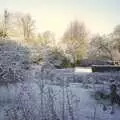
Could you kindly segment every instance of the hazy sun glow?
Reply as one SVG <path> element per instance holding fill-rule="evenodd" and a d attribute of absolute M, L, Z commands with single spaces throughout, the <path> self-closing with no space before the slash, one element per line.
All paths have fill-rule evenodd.
<path fill-rule="evenodd" d="M 118 0 L 4 0 L 0 0 L 0 10 L 2 13 L 4 9 L 8 9 L 9 11 L 14 12 L 18 11 L 26 13 L 30 13 L 32 16 L 36 21 L 36 26 L 38 31 L 43 32 L 46 30 L 50 30 L 56 34 L 56 37 L 60 37 L 64 32 L 67 27 L 72 20 L 78 19 L 79 21 L 83 21 L 91 33 L 108 33 L 112 32 L 112 31 L 115 26 L 116 25 L 120 23 L 120 18 L 119 13 L 120 7 L 119 9 L 120 1 Z"/>

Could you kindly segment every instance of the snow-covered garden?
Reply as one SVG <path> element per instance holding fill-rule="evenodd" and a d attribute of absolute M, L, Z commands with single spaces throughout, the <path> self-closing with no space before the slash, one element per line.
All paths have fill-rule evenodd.
<path fill-rule="evenodd" d="M 1 56 L 0 63 L 1 63 L 0 70 L 0 120 L 115 120 L 119 120 L 120 118 L 119 114 L 120 110 L 119 105 L 114 105 L 114 113 L 111 114 L 112 106 L 108 103 L 110 103 L 109 99 L 105 100 L 99 99 L 99 95 L 96 99 L 95 94 L 96 92 L 101 91 L 105 93 L 110 93 L 110 85 L 112 80 L 119 86 L 120 77 L 120 73 L 92 73 L 90 68 L 75 68 L 57 69 L 50 64 L 46 57 L 43 63 L 38 65 L 32 64 L 28 60 L 29 56 L 29 49 L 22 46 L 18 46 L 14 43 L 8 41 L 6 42 L 1 42 L 0 47 L 0 51 Z M 5 48 L 7 48 L 7 53 L 5 49 Z M 12 54 L 11 52 L 12 49 Z"/>
<path fill-rule="evenodd" d="M 120 120 L 120 43 L 120 32 L 119 15 L 115 16 L 118 12 L 117 6 L 119 2 L 112 0 L 106 0 L 108 3 L 103 0 L 57 0 L 18 0 L 4 0 L 1 2 L 0 21 L 0 120 Z M 115 28 L 112 27 L 116 24 Z M 5 5 L 6 9 L 3 9 Z M 97 4 L 94 2 L 97 1 Z"/>
<path fill-rule="evenodd" d="M 71 69 L 69 70 L 47 69 L 43 71 L 41 71 L 41 67 L 39 66 L 35 66 L 30 69 L 32 70 L 27 71 L 26 78 L 26 80 L 18 83 L 5 85 L 0 87 L 0 120 L 114 120 L 112 119 L 118 120 L 120 119 L 119 115 L 120 109 L 116 104 L 115 109 L 115 110 L 114 114 L 111 114 L 111 106 L 107 105 L 110 102 L 106 102 L 107 110 L 105 112 L 103 109 L 104 105 L 101 101 L 95 100 L 93 96 L 94 92 L 98 89 L 105 90 L 105 89 L 109 90 L 109 86 L 107 83 L 108 79 L 113 79 L 119 74 L 117 74 L 112 77 L 112 73 L 103 73 L 102 75 L 97 73 L 86 73 L 76 72 L 74 73 Z M 95 82 L 96 78 L 100 81 L 99 82 Z"/>

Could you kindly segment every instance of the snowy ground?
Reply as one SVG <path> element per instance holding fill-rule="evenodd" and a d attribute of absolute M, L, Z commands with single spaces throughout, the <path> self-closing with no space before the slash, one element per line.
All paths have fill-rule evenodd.
<path fill-rule="evenodd" d="M 75 73 L 91 73 L 92 71 L 92 69 L 90 68 L 76 67 L 75 69 Z"/>
<path fill-rule="evenodd" d="M 114 114 L 110 114 L 111 110 L 111 106 L 107 106 L 107 111 L 103 111 L 103 105 L 94 99 L 91 95 L 93 93 L 94 89 L 94 85 L 90 83 L 91 87 L 86 89 L 83 87 L 84 83 L 70 83 L 65 81 L 73 77 L 72 74 L 72 70 L 56 70 L 56 74 L 58 75 L 53 74 L 49 76 L 49 75 L 45 78 L 43 82 L 41 82 L 41 73 L 39 76 L 39 66 L 35 72 L 31 71 L 30 75 L 29 80 L 22 83 L 18 83 L 14 85 L 2 86 L 0 88 L 0 120 L 56 120 L 108 120 L 120 120 L 120 115 L 119 117 L 120 109 L 117 105 L 115 108 L 115 112 Z M 89 68 L 89 70 L 87 70 L 87 74 L 83 73 L 83 69 L 78 69 L 77 67 L 76 72 L 77 74 L 84 74 L 84 76 L 85 76 L 91 72 Z M 53 85 L 52 82 L 52 78 L 55 77 L 56 82 L 59 78 L 60 84 Z M 46 83 L 48 77 L 50 80 L 51 84 Z M 87 79 L 87 77 L 84 77 L 84 79 Z M 99 84 L 96 85 L 100 86 Z M 54 70 L 53 73 L 55 72 Z"/>

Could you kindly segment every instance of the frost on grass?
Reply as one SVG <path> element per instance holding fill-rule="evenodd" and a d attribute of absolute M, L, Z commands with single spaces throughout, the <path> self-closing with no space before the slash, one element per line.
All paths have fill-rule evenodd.
<path fill-rule="evenodd" d="M 108 119 L 115 120 L 113 119 L 118 120 L 120 119 L 119 114 L 120 109 L 116 105 L 115 113 L 112 115 L 110 114 L 111 108 L 110 106 L 107 107 L 107 111 L 103 111 L 103 105 L 99 103 L 93 98 L 90 95 L 94 88 L 92 89 L 87 89 L 80 87 L 83 85 L 80 83 L 72 83 L 66 82 L 69 78 L 69 74 L 67 74 L 67 70 L 65 75 L 65 72 L 63 77 L 63 73 L 61 70 L 61 74 L 59 71 L 59 78 L 61 82 L 57 85 L 52 85 L 52 81 L 50 78 L 51 83 L 49 84 L 44 81 L 48 80 L 46 79 L 46 75 L 48 75 L 57 70 L 45 68 L 44 71 L 40 71 L 42 66 L 37 68 L 37 71 L 34 68 L 35 73 L 37 72 L 37 76 L 36 74 L 30 74 L 34 71 L 30 71 L 32 72 L 28 74 L 31 75 L 30 79 L 31 80 L 22 82 L 23 83 L 10 84 L 6 87 L 7 86 L 1 86 L 0 89 L 0 116 L 1 120 L 53 120 L 90 120 L 88 119 L 95 120 L 104 120 Z M 49 70 L 49 73 L 47 70 L 47 74 L 45 69 Z M 98 84 L 95 84 L 96 88 Z M 99 86 L 101 87 L 100 83 Z M 98 78 L 101 79 L 101 77 Z"/>

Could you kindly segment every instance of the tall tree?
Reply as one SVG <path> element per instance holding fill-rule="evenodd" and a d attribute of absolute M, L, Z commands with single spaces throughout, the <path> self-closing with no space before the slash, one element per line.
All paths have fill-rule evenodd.
<path fill-rule="evenodd" d="M 112 32 L 112 37 L 114 44 L 114 48 L 117 49 L 120 53 L 120 25 L 117 25 L 114 29 L 113 34 Z"/>
<path fill-rule="evenodd" d="M 88 55 L 90 59 L 94 59 L 107 60 L 112 60 L 110 61 L 119 60 L 120 58 L 120 54 L 119 54 L 117 45 L 115 40 L 116 40 L 114 36 L 113 38 L 113 32 L 112 34 L 105 36 L 107 35 L 102 36 L 98 35 L 94 36 L 93 37 L 90 43 L 89 48 L 89 55 Z"/>
<path fill-rule="evenodd" d="M 43 39 L 44 43 L 49 45 L 50 46 L 54 46 L 55 44 L 55 36 L 53 32 L 49 31 L 45 31 L 43 34 Z"/>
<path fill-rule="evenodd" d="M 16 18 L 16 22 L 17 28 L 20 33 L 24 39 L 24 40 L 28 41 L 32 39 L 34 32 L 35 26 L 35 22 L 29 14 L 19 14 L 19 13 L 15 16 Z"/>
<path fill-rule="evenodd" d="M 88 57 L 91 59 L 99 59 L 102 60 L 100 59 L 104 60 L 102 59 L 106 60 L 105 59 L 109 60 L 113 60 L 114 58 L 113 47 L 112 42 L 109 37 L 97 35 L 95 36 L 93 36 L 89 45 L 89 52 Z"/>
<path fill-rule="evenodd" d="M 46 46 L 53 47 L 55 46 L 55 42 L 56 42 L 54 33 L 50 31 L 46 31 L 41 34 L 39 33 L 37 38 L 41 46 L 44 47 Z"/>
<path fill-rule="evenodd" d="M 7 36 L 8 25 L 9 19 L 9 14 L 7 10 L 4 10 L 4 24 L 3 22 L 4 26 L 4 36 Z"/>
<path fill-rule="evenodd" d="M 80 23 L 76 20 L 72 22 L 71 23 L 69 27 L 66 31 L 63 36 L 63 41 L 66 45 L 66 53 L 70 55 L 74 63 L 78 61 L 85 56 L 87 49 L 87 34 L 85 26 L 83 23 Z"/>
<path fill-rule="evenodd" d="M 6 10 L 4 10 L 4 14 L 2 15 L 1 16 L 0 29 L 0 37 L 6 38 L 4 37 L 8 36 L 9 24 L 10 13 Z"/>

